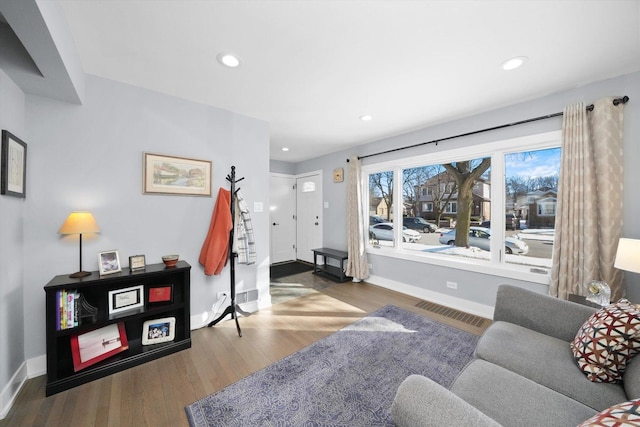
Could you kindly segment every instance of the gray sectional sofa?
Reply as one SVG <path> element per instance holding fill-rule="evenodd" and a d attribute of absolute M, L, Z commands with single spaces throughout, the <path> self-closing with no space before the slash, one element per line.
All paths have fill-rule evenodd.
<path fill-rule="evenodd" d="M 427 378 L 415 375 L 408 377 L 399 387 L 392 408 L 393 421 L 399 426 L 575 426 L 613 405 L 640 398 L 640 355 L 630 361 L 624 374 L 622 384 L 598 383 L 589 381 L 584 373 L 578 368 L 569 345 L 582 325 L 596 309 L 551 297 L 509 285 L 501 285 L 498 290 L 493 324 L 486 331 L 478 342 L 474 359 L 458 376 L 448 390 Z"/>

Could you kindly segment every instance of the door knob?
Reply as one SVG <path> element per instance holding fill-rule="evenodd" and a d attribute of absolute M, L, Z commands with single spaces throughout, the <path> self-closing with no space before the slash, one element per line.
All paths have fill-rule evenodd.
<path fill-rule="evenodd" d="M 319 225 L 319 223 L 317 222 L 315 222 L 315 225 Z"/>
<path fill-rule="evenodd" d="M 279 223 L 274 222 L 273 225 L 274 226 L 279 225 Z"/>

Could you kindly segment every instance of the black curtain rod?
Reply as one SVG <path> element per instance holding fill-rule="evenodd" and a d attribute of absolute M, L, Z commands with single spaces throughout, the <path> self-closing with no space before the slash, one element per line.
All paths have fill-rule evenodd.
<path fill-rule="evenodd" d="M 555 117 L 562 116 L 564 112 L 559 112 L 557 113 L 551 114 L 515 122 L 501 125 L 465 133 L 443 138 L 402 147 L 362 156 L 358 156 L 358 160 L 366 158 L 408 149 L 435 143 L 436 145 L 440 142 L 462 137 L 500 129 L 504 128 L 528 123 L 551 118 Z M 624 96 L 621 98 L 617 98 L 613 100 L 613 104 L 617 106 L 621 103 L 624 104 L 629 101 L 629 96 Z M 591 111 L 593 110 L 594 106 L 593 104 L 586 106 L 586 110 Z M 350 162 L 348 158 L 346 162 Z"/>

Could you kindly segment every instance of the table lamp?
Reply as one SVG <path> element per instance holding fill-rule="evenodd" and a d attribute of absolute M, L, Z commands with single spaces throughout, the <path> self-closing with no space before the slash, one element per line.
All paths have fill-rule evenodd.
<path fill-rule="evenodd" d="M 65 221 L 58 231 L 58 233 L 63 235 L 74 234 L 79 234 L 79 271 L 70 275 L 71 278 L 78 278 L 87 276 L 92 273 L 82 270 L 82 235 L 88 233 L 98 233 L 100 230 L 92 214 L 88 212 L 72 212 Z"/>
<path fill-rule="evenodd" d="M 632 272 L 640 273 L 640 240 L 637 239 L 621 238 L 620 237 L 614 265 L 615 268 Z"/>

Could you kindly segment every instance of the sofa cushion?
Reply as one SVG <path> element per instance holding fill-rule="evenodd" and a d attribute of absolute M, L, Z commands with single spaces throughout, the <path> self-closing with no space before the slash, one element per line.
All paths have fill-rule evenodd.
<path fill-rule="evenodd" d="M 456 379 L 451 387 L 451 391 L 489 417 L 504 426 L 543 426 L 547 427 L 558 426 L 575 426 L 598 412 L 574 400 L 501 367 L 476 358 L 469 364 Z"/>
<path fill-rule="evenodd" d="M 640 351 L 640 311 L 625 299 L 607 306 L 590 316 L 580 329 L 571 343 L 571 349 L 580 369 L 586 374 L 588 379 L 595 382 L 620 382 L 627 363 L 632 356 Z"/>
<path fill-rule="evenodd" d="M 579 425 L 578 427 L 592 427 L 623 426 L 640 426 L 640 398 L 632 401 L 628 401 L 609 408 L 595 415 Z"/>
<path fill-rule="evenodd" d="M 592 408 L 597 412 L 615 404 L 628 400 L 622 385 L 610 383 L 596 383 L 589 381 L 576 365 L 569 347 L 569 342 L 548 336 L 514 324 L 505 322 L 494 322 L 485 332 L 479 341 L 476 350 L 477 357 L 501 366 L 520 375 L 578 401 Z"/>
<path fill-rule="evenodd" d="M 391 411 L 394 423 L 399 427 L 417 427 L 465 426 L 484 427 L 502 427 L 496 422 L 449 390 L 428 378 L 417 375 L 411 375 L 405 379 L 399 387 L 393 402 Z"/>
<path fill-rule="evenodd" d="M 636 399 L 640 399 L 640 355 L 636 355 L 632 360 L 628 362 L 627 367 L 623 376 L 623 382 L 627 397 L 628 400 Z"/>

